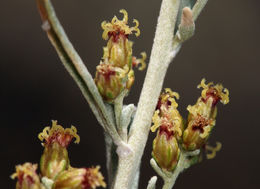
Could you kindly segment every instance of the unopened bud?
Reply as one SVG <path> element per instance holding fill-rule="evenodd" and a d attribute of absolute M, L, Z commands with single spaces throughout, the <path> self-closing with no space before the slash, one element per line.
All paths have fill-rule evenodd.
<path fill-rule="evenodd" d="M 69 159 L 68 155 L 67 146 L 69 145 L 73 138 L 76 138 L 75 143 L 79 143 L 80 139 L 74 126 L 73 127 L 64 129 L 61 125 L 57 125 L 57 121 L 52 121 L 52 127 L 46 127 L 38 136 L 41 141 L 43 141 L 44 151 L 40 161 L 40 168 L 42 176 L 49 177 L 47 178 L 54 179 L 61 172 L 65 170 L 69 167 Z"/>
<path fill-rule="evenodd" d="M 102 175 L 99 171 L 100 166 L 98 166 L 94 168 L 71 168 L 68 170 L 64 171 L 58 175 L 53 186 L 53 189 L 94 189 L 99 186 L 106 187 L 106 184 L 103 179 L 104 179 Z"/>
<path fill-rule="evenodd" d="M 97 65 L 97 70 L 95 80 L 95 82 L 102 97 L 108 102 L 113 102 L 114 99 L 122 92 L 125 87 L 126 89 L 127 76 L 126 71 L 120 68 L 118 68 L 106 63 L 101 63 L 98 67 Z"/>
<path fill-rule="evenodd" d="M 160 168 L 167 171 L 173 171 L 175 168 L 178 162 L 180 153 L 180 150 L 178 146 L 178 143 L 175 137 L 174 136 L 172 131 L 168 130 L 168 128 L 164 126 L 161 126 L 157 133 L 157 135 L 153 142 L 153 148 L 152 155 L 153 157 L 156 161 Z"/>

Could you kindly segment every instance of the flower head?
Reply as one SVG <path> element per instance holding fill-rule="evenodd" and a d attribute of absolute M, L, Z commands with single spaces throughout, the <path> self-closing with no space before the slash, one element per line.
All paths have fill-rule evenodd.
<path fill-rule="evenodd" d="M 151 131 L 154 132 L 158 129 L 156 137 L 153 142 L 153 148 L 152 155 L 153 157 L 161 168 L 168 171 L 173 171 L 177 164 L 179 159 L 180 149 L 177 141 L 181 139 L 183 128 L 183 121 L 181 116 L 177 109 L 178 105 L 174 98 L 179 99 L 179 94 L 175 92 L 171 91 L 171 89 L 167 88 L 160 96 L 158 101 L 157 108 L 152 119 L 154 125 L 151 127 Z"/>
<path fill-rule="evenodd" d="M 16 185 L 16 189 L 40 189 L 42 188 L 39 177 L 36 172 L 37 168 L 37 164 L 25 163 L 25 164 L 16 166 L 16 172 L 10 176 L 12 177 L 10 178 L 15 179 L 17 176 L 18 181 Z"/>
<path fill-rule="evenodd" d="M 59 174 L 55 181 L 53 188 L 54 189 L 68 189 L 66 188 L 75 189 L 94 189 L 99 186 L 106 187 L 106 184 L 102 175 L 99 171 L 100 167 L 96 166 L 97 167 L 87 168 L 71 168 Z"/>
<path fill-rule="evenodd" d="M 69 128 L 64 129 L 62 126 L 57 124 L 57 121 L 52 121 L 52 127 L 46 127 L 38 136 L 41 141 L 43 141 L 44 151 L 42 157 L 41 155 L 40 166 L 41 174 L 51 179 L 55 179 L 58 174 L 67 169 L 68 169 L 69 165 L 69 159 L 68 155 L 67 146 L 69 145 L 73 138 L 76 138 L 75 143 L 79 143 L 80 139 L 80 138 L 77 133 L 77 129 L 73 126 Z"/>
<path fill-rule="evenodd" d="M 179 94 L 175 92 L 171 91 L 171 89 L 167 88 L 166 88 L 164 92 L 160 95 L 159 100 L 157 106 L 157 110 L 156 110 L 152 119 L 153 123 L 153 126 L 152 126 L 150 131 L 155 132 L 157 128 L 166 127 L 168 131 L 169 131 L 178 138 L 181 137 L 183 128 L 183 120 L 178 110 L 177 109 L 178 105 L 175 99 L 179 99 Z"/>
<path fill-rule="evenodd" d="M 198 99 L 195 105 L 191 106 L 190 104 L 187 108 L 188 112 L 189 110 L 188 123 L 187 127 L 185 130 L 183 136 L 183 147 L 187 150 L 193 150 L 201 148 L 206 142 L 211 132 L 215 125 L 216 121 L 217 109 L 216 105 L 219 101 L 226 105 L 229 101 L 229 91 L 223 88 L 222 84 L 213 85 L 213 83 L 205 84 L 205 79 L 202 79 L 201 83 L 198 88 L 202 87 L 203 89 L 201 95 Z"/>

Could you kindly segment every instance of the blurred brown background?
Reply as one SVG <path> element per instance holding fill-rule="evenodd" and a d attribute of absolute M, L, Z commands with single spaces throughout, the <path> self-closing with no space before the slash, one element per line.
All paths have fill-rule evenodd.
<path fill-rule="evenodd" d="M 186 108 L 188 104 L 194 104 L 200 92 L 196 87 L 202 77 L 206 77 L 208 81 L 222 82 L 230 91 L 231 102 L 224 107 L 220 105 L 216 127 L 210 140 L 211 144 L 221 140 L 224 148 L 218 153 L 216 158 L 194 166 L 181 175 L 177 181 L 175 188 L 182 189 L 190 187 L 203 189 L 232 188 L 237 189 L 248 188 L 252 189 L 259 188 L 259 163 L 260 157 L 259 146 L 259 106 L 260 88 L 259 84 L 260 54 L 259 48 L 260 40 L 260 2 L 256 0 L 210 0 L 196 24 L 196 35 L 184 45 L 174 62 L 170 66 L 164 86 L 179 92 L 181 96 L 179 103 L 180 110 L 186 115 Z M 1 1 L 0 16 L 0 53 L 1 57 L 0 70 L 0 78 L 1 86 L 0 90 L 1 148 L 0 156 L 1 160 L 0 188 L 15 188 L 15 182 L 8 178 L 14 171 L 14 165 L 28 161 L 38 163 L 40 157 L 43 150 L 37 137 L 39 132 L 54 119 L 64 126 L 77 125 L 81 138 L 81 143 L 77 145 L 71 145 L 69 150 L 72 165 L 79 167 L 101 164 L 103 172 L 106 176 L 103 132 L 94 117 L 79 90 L 62 65 L 41 27 L 41 22 L 36 7 L 35 1 L 7 0 Z M 138 55 L 143 50 L 150 54 L 156 24 L 161 0 L 98 0 L 94 1 L 80 0 L 52 0 L 58 15 L 68 35 L 92 74 L 94 75 L 96 66 L 102 55 L 102 47 L 106 44 L 101 37 L 102 32 L 100 24 L 103 20 L 110 20 L 116 13 L 120 18 L 119 9 L 124 8 L 128 10 L 130 19 L 135 18 L 140 21 L 141 36 L 134 40 L 134 54 Z M 155 174 L 149 164 L 152 141 L 154 137 L 150 135 L 143 160 L 140 184 L 140 188 L 145 188 L 149 178 Z M 126 102 L 137 104 L 145 73 L 136 71 L 136 81 Z M 161 180 L 156 188 L 160 188 Z"/>

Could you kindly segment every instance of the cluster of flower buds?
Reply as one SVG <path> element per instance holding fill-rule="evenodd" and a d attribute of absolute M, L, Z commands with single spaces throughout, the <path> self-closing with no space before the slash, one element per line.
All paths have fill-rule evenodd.
<path fill-rule="evenodd" d="M 157 135 L 153 142 L 153 147 L 152 156 L 160 167 L 164 170 L 172 172 L 178 163 L 180 153 L 180 149 L 191 151 L 202 148 L 206 143 L 213 127 L 215 126 L 217 110 L 216 106 L 219 101 L 226 105 L 229 101 L 229 94 L 228 90 L 223 88 L 222 84 L 213 85 L 213 83 L 205 84 L 205 79 L 202 79 L 201 83 L 198 88 L 202 87 L 203 90 L 196 104 L 192 106 L 190 105 L 186 108 L 189 112 L 187 122 L 184 124 L 182 117 L 177 109 L 178 105 L 173 97 L 179 98 L 178 93 L 173 92 L 169 89 L 167 89 L 160 95 L 156 110 L 152 119 L 153 123 L 151 130 L 153 133 L 158 127 Z"/>
<path fill-rule="evenodd" d="M 178 110 L 177 109 L 178 105 L 174 98 L 179 98 L 178 93 L 173 92 L 169 89 L 165 89 L 165 92 L 162 93 L 159 99 L 156 110 L 152 119 L 154 124 L 151 129 L 153 133 L 158 129 L 156 137 L 153 142 L 153 148 L 152 155 L 153 157 L 161 168 L 167 171 L 173 171 L 177 164 L 179 159 L 180 151 L 178 142 L 181 138 L 183 130 L 183 120 Z"/>
<path fill-rule="evenodd" d="M 52 127 L 46 127 L 37 137 L 43 142 L 42 144 L 44 147 L 44 151 L 40 161 L 40 174 L 38 175 L 36 171 L 37 167 L 37 164 L 25 163 L 24 165 L 20 165 L 16 166 L 16 172 L 11 177 L 14 179 L 16 177 L 19 179 L 16 185 L 16 189 L 45 189 L 44 184 L 41 185 L 40 178 L 46 178 L 53 183 L 51 187 L 53 189 L 63 189 L 67 188 L 74 189 L 94 189 L 99 186 L 107 186 L 103 180 L 104 179 L 102 175 L 99 171 L 99 165 L 95 168 L 71 168 L 67 148 L 71 141 L 75 138 L 75 143 L 79 143 L 80 139 L 77 133 L 77 129 L 73 126 L 69 128 L 64 129 L 62 126 L 57 124 L 57 121 L 52 121 Z"/>
<path fill-rule="evenodd" d="M 128 27 L 128 14 L 126 10 L 123 9 L 119 11 L 124 14 L 123 20 L 119 20 L 116 16 L 109 22 L 103 21 L 101 25 L 104 31 L 102 35 L 103 39 L 108 41 L 107 46 L 103 48 L 104 52 L 103 57 L 100 63 L 97 67 L 95 78 L 95 82 L 97 86 L 100 93 L 105 101 L 112 103 L 115 99 L 124 89 L 129 90 L 133 84 L 135 78 L 134 74 L 133 67 L 139 66 L 139 70 L 143 70 L 146 66 L 145 61 L 146 57 L 146 53 L 141 53 L 142 57 L 141 59 L 137 59 L 136 57 L 132 56 L 132 47 L 133 43 L 128 40 L 128 36 L 134 32 L 136 36 L 140 36 L 139 23 L 138 21 L 134 19 L 136 26 L 132 27 Z"/>
<path fill-rule="evenodd" d="M 197 88 L 203 88 L 201 95 L 198 99 L 195 105 L 191 106 L 190 104 L 187 108 L 189 112 L 187 126 L 183 134 L 183 145 L 184 149 L 189 150 L 194 150 L 199 149 L 206 144 L 207 140 L 210 135 L 210 133 L 215 125 L 216 122 L 217 108 L 216 106 L 219 101 L 226 105 L 229 101 L 229 91 L 220 84 L 214 85 L 211 81 L 209 84 L 205 84 L 205 79 L 202 79 L 201 84 Z"/>

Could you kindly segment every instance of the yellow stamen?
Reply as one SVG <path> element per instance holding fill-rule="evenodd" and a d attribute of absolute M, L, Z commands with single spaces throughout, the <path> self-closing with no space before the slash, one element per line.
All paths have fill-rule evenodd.
<path fill-rule="evenodd" d="M 205 99 L 206 99 L 208 90 L 211 88 L 214 88 L 215 89 L 217 94 L 216 95 L 220 97 L 221 100 L 220 101 L 224 104 L 225 104 L 229 103 L 229 93 L 228 89 L 225 88 L 224 89 L 222 84 L 216 84 L 214 87 L 213 82 L 211 82 L 207 84 L 205 83 L 206 81 L 204 77 L 201 81 L 201 83 L 196 87 L 200 88 L 204 88 L 203 89 L 201 93 L 201 97 Z"/>
<path fill-rule="evenodd" d="M 42 141 L 47 140 L 49 137 L 58 132 L 58 133 L 65 134 L 69 134 L 74 137 L 75 137 L 76 141 L 75 139 L 74 143 L 78 143 L 80 142 L 80 138 L 78 134 L 77 133 L 77 129 L 73 126 L 70 127 L 72 128 L 68 128 L 64 129 L 61 125 L 58 125 L 56 120 L 52 120 L 52 127 L 50 128 L 49 126 L 45 127 L 41 133 L 39 133 L 38 138 Z"/>
<path fill-rule="evenodd" d="M 213 147 L 209 145 L 206 145 L 206 150 L 212 152 L 207 154 L 207 159 L 212 159 L 216 156 L 216 152 L 220 151 L 222 147 L 222 144 L 220 142 L 216 142 L 216 147 Z"/>
<path fill-rule="evenodd" d="M 159 110 L 156 110 L 152 118 L 153 126 L 151 127 L 151 131 L 154 132 L 158 129 L 156 128 L 159 128 L 161 124 L 161 119 L 159 115 Z"/>
<path fill-rule="evenodd" d="M 123 14 L 124 15 L 122 20 L 119 20 L 115 15 L 113 18 L 110 22 L 103 21 L 101 24 L 101 26 L 104 31 L 102 35 L 102 38 L 105 40 L 107 40 L 109 36 L 108 35 L 109 32 L 114 32 L 121 31 L 126 35 L 128 35 L 135 31 L 136 33 L 134 34 L 138 37 L 140 35 L 140 31 L 138 27 L 139 26 L 139 22 L 135 19 L 132 21 L 136 24 L 134 27 L 130 27 L 126 24 L 128 24 L 128 14 L 126 10 L 122 9 L 119 12 Z"/>
<path fill-rule="evenodd" d="M 137 69 L 141 71 L 145 69 L 146 68 L 146 64 L 145 61 L 147 57 L 147 54 L 144 52 L 141 53 L 142 58 L 138 59 L 136 59 L 136 62 L 138 66 L 140 63 L 141 66 Z"/>

